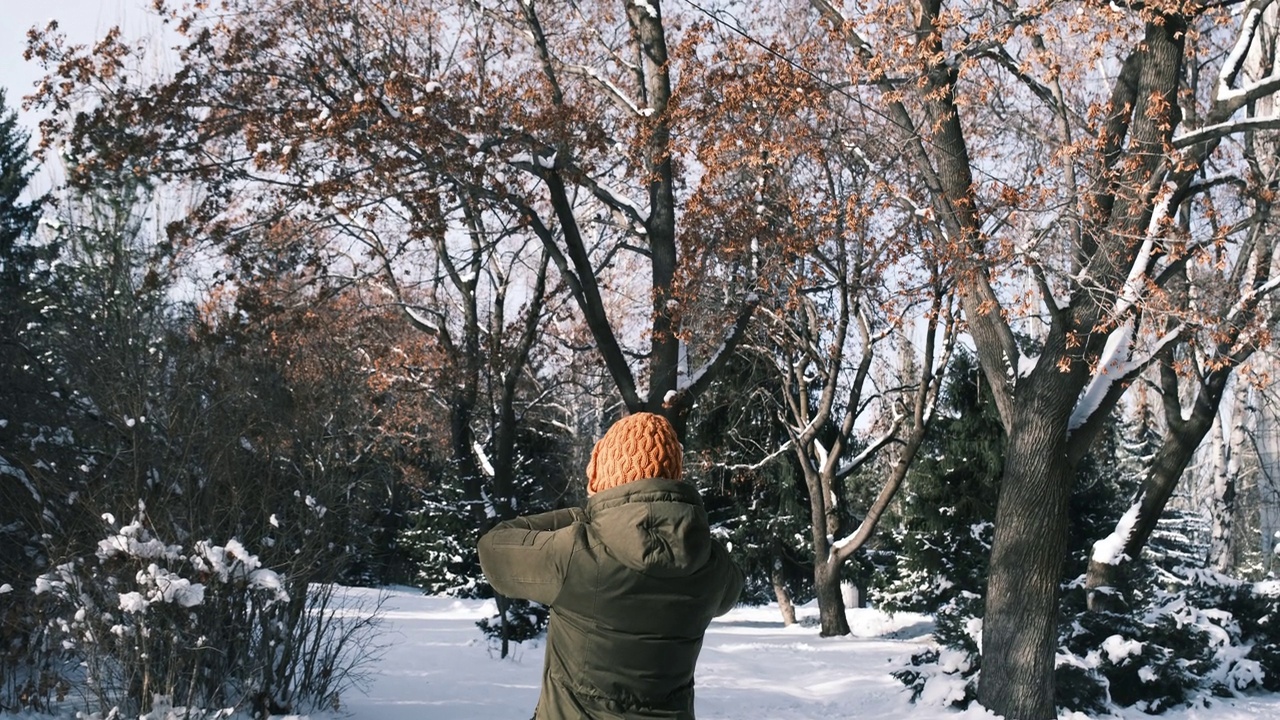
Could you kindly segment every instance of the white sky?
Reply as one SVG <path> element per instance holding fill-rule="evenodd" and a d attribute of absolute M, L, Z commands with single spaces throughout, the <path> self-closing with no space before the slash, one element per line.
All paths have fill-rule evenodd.
<path fill-rule="evenodd" d="M 151 0 L 0 0 L 0 83 L 7 91 L 6 105 L 19 111 L 20 120 L 34 133 L 34 119 L 18 107 L 22 97 L 28 94 L 42 73 L 36 64 L 27 62 L 21 57 L 26 46 L 26 33 L 32 26 L 43 26 L 50 20 L 57 20 L 61 29 L 73 44 L 88 44 L 99 38 L 113 25 L 122 25 L 128 38 L 147 35 L 158 24 L 147 10 Z"/>
<path fill-rule="evenodd" d="M 0 0 L 0 86 L 6 89 L 6 108 L 17 111 L 19 121 L 30 133 L 32 147 L 38 140 L 38 115 L 21 109 L 22 98 L 30 93 L 43 73 L 37 63 L 25 61 L 22 56 L 27 44 L 27 31 L 35 26 L 43 27 L 51 20 L 58 20 L 59 27 L 71 44 L 91 44 L 100 38 L 113 26 L 121 26 L 127 39 L 162 36 L 158 30 L 161 26 L 149 9 L 152 0 Z M 59 184 L 61 173 L 55 162 L 37 170 L 28 189 L 30 194 L 37 194 Z"/>

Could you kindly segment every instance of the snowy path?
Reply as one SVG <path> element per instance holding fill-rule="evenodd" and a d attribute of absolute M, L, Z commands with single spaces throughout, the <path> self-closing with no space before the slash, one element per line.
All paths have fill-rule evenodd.
<path fill-rule="evenodd" d="M 888 675 L 889 660 L 909 653 L 911 643 L 921 641 L 929 626 L 921 616 L 900 616 L 890 621 L 872 610 L 850 613 L 856 636 L 828 641 L 818 638 L 816 627 L 782 627 L 776 608 L 741 608 L 712 623 L 698 669 L 697 707 L 700 718 L 767 718 L 781 720 L 809 718 L 895 718 L 910 710 L 901 686 Z M 366 697 L 351 697 L 343 708 L 358 720 L 416 720 L 527 719 L 537 700 L 543 648 L 532 644 L 517 646 L 513 659 L 499 660 L 473 623 L 493 611 L 491 603 L 419 596 L 411 590 L 394 590 L 386 602 L 387 646 Z"/>
<path fill-rule="evenodd" d="M 904 657 L 927 638 L 929 626 L 924 616 L 905 614 L 889 618 L 874 610 L 849 611 L 853 637 L 834 639 L 819 639 L 816 626 L 783 628 L 775 607 L 737 609 L 712 624 L 697 669 L 697 709 L 699 720 L 901 720 L 988 720 L 994 716 L 976 707 L 964 712 L 910 704 L 902 686 L 889 676 L 890 660 Z M 416 591 L 396 589 L 386 598 L 386 654 L 374 670 L 367 696 L 350 696 L 342 709 L 354 720 L 528 720 L 536 703 L 543 650 L 530 644 L 517 646 L 513 659 L 499 660 L 475 626 L 475 621 L 494 612 L 491 603 L 420 596 Z M 1158 716 L 1163 720 L 1256 720 L 1280 717 L 1280 696 L 1264 696 L 1226 701 L 1205 709 L 1181 709 Z M 1151 717 L 1133 710 L 1125 715 L 1126 720 Z M 800 616 L 817 614 L 815 608 L 802 608 Z"/>

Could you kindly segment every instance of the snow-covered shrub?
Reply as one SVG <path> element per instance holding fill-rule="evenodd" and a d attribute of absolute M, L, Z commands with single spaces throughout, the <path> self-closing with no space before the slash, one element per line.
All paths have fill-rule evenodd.
<path fill-rule="evenodd" d="M 1135 618 L 1119 614 L 1098 612 L 1081 614 L 1067 633 L 1057 659 L 1057 696 L 1060 707 L 1086 712 L 1103 712 L 1110 704 L 1135 707 L 1154 714 L 1185 702 L 1197 684 L 1197 674 L 1212 666 L 1212 654 L 1203 636 L 1195 632 L 1182 632 L 1158 619 L 1155 625 L 1148 625 Z"/>
<path fill-rule="evenodd" d="M 156 534 L 140 502 L 137 517 L 120 527 L 110 515 L 103 516 L 111 531 L 92 551 L 71 557 L 37 579 L 34 593 L 46 601 L 47 640 L 66 660 L 65 684 L 81 695 L 80 705 L 85 711 L 136 715 L 155 711 L 157 706 L 181 706 L 188 712 L 207 707 L 212 712 L 243 708 L 336 707 L 340 693 L 357 677 L 355 671 L 369 647 L 369 632 L 376 620 L 361 613 L 343 617 L 331 607 L 333 586 L 290 585 L 290 579 L 267 567 L 239 541 L 200 540 L 187 547 L 167 543 Z"/>
<path fill-rule="evenodd" d="M 893 676 L 911 689 L 913 702 L 935 705 L 966 707 L 976 698 L 976 687 L 980 666 L 983 601 L 982 596 L 969 592 L 961 592 L 940 608 L 936 614 L 935 636 L 940 646 L 916 652 L 908 659 L 908 665 L 892 672 Z"/>
<path fill-rule="evenodd" d="M 510 642 L 520 643 L 538 638 L 545 632 L 549 617 L 549 608 L 538 603 L 522 599 L 503 599 L 499 603 L 499 612 L 489 618 L 481 619 L 476 624 L 492 644 L 498 644 L 501 655 L 505 657 L 509 649 L 506 645 Z"/>
<path fill-rule="evenodd" d="M 1162 585 L 1143 595 L 1134 595 L 1138 601 L 1126 612 L 1079 611 L 1062 627 L 1057 678 L 1059 707 L 1086 712 L 1101 712 L 1109 706 L 1135 707 L 1151 714 L 1216 696 L 1229 696 L 1252 689 L 1273 690 L 1280 686 L 1280 608 L 1265 588 L 1199 569 L 1182 569 L 1175 573 L 1158 571 Z M 1067 605 L 1083 606 L 1078 582 L 1068 592 Z"/>

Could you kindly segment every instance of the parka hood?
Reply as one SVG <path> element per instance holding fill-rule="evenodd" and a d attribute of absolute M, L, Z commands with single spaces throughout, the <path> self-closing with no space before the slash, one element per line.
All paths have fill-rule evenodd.
<path fill-rule="evenodd" d="M 678 577 L 692 574 L 707 563 L 711 550 L 707 516 L 697 489 L 685 482 L 660 478 L 632 482 L 597 493 L 589 499 L 586 508 L 592 529 L 610 553 L 622 564 L 636 571 L 658 577 Z"/>

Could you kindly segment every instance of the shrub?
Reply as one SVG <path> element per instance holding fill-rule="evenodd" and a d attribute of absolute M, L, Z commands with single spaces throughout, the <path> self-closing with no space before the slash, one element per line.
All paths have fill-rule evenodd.
<path fill-rule="evenodd" d="M 891 674 L 912 690 L 912 701 L 934 705 L 966 707 L 976 698 L 976 686 L 980 669 L 981 617 L 984 604 L 981 596 L 970 592 L 961 592 L 939 609 L 936 615 L 935 637 L 941 648 L 928 648 L 913 654 L 908 661 L 908 665 Z"/>
<path fill-rule="evenodd" d="M 545 632 L 549 617 L 549 609 L 541 604 L 522 599 L 498 598 L 499 612 L 489 618 L 481 619 L 476 624 L 492 644 L 498 645 L 502 658 L 507 656 L 509 649 L 508 643 L 513 642 L 521 643 L 538 638 Z"/>
<path fill-rule="evenodd" d="M 1147 592 L 1133 594 L 1134 601 L 1125 612 L 1085 611 L 1083 583 L 1076 581 L 1066 587 L 1055 678 L 1058 708 L 1093 715 L 1106 714 L 1120 707 L 1132 707 L 1150 713 L 1252 690 L 1275 690 L 1280 687 L 1280 588 L 1274 583 L 1246 583 L 1205 570 L 1184 568 L 1172 572 L 1149 566 L 1147 576 L 1157 581 Z M 936 639 L 941 647 L 917 653 L 893 675 L 910 688 L 914 700 L 965 707 L 975 696 L 973 691 L 980 668 L 982 598 L 966 592 L 938 611 Z"/>
<path fill-rule="evenodd" d="M 247 709 L 260 713 L 339 707 L 341 693 L 361 680 L 360 667 L 371 655 L 377 612 L 337 612 L 332 585 L 313 585 L 266 567 L 237 540 L 196 542 L 187 548 L 161 540 L 140 503 L 138 516 L 122 527 L 109 514 L 103 518 L 111 530 L 93 551 L 68 559 L 37 579 L 35 590 L 45 618 L 45 643 L 63 656 L 61 687 L 78 690 L 84 710 L 136 716 L 177 705 L 186 713 Z"/>
<path fill-rule="evenodd" d="M 1280 633 L 1275 598 L 1266 594 L 1265 587 L 1242 582 L 1205 570 L 1185 568 L 1172 572 L 1156 569 L 1154 576 L 1161 582 L 1124 613 L 1079 611 L 1062 629 L 1058 668 L 1058 707 L 1097 713 L 1109 704 L 1158 713 L 1177 706 L 1202 701 L 1213 696 L 1229 696 L 1252 689 L 1273 689 L 1280 680 Z M 1077 587 L 1068 590 L 1069 594 L 1084 592 Z"/>

